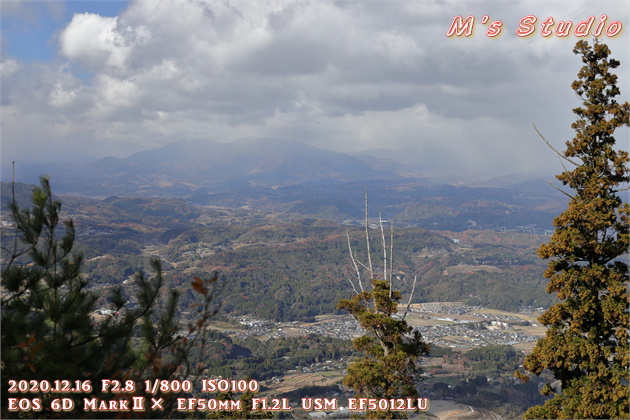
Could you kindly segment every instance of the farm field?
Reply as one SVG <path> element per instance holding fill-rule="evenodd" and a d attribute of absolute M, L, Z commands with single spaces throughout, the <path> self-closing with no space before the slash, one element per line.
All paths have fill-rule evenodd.
<path fill-rule="evenodd" d="M 343 374 L 339 371 L 331 371 L 329 372 L 307 373 L 290 373 L 283 376 L 281 381 L 272 383 L 266 386 L 264 390 L 261 394 L 263 396 L 275 397 L 282 394 L 293 391 L 300 388 L 311 386 L 328 386 L 338 384 L 340 384 L 343 379 Z"/>

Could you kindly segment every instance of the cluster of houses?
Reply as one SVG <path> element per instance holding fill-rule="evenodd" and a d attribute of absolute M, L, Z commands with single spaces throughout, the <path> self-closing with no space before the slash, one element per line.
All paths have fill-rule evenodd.
<path fill-rule="evenodd" d="M 450 322 L 450 324 L 438 323 L 433 325 L 419 326 L 414 327 L 422 334 L 426 341 L 443 347 L 460 348 L 466 348 L 500 344 L 512 345 L 527 342 L 535 342 L 539 337 L 524 334 L 513 329 L 509 322 L 523 321 L 515 316 L 500 314 L 489 314 L 470 312 L 481 308 L 464 306 L 456 308 L 442 306 L 439 310 L 441 314 L 427 314 L 422 318 L 427 318 Z M 300 334 L 316 334 L 345 339 L 352 339 L 366 333 L 352 316 L 348 315 L 329 320 L 305 325 L 297 322 L 287 323 L 278 323 L 246 317 L 239 318 L 239 323 L 248 329 L 237 334 L 244 336 L 259 336 L 278 337 L 285 336 L 288 328 L 299 328 Z M 454 317 L 444 316 L 450 314 L 456 315 L 469 314 L 482 319 L 477 321 L 462 320 Z M 314 370 L 319 370 L 320 366 L 314 366 Z M 433 311 L 439 308 L 430 307 Z"/>
<path fill-rule="evenodd" d="M 301 330 L 304 334 L 316 334 L 323 335 L 335 338 L 349 339 L 353 339 L 365 333 L 357 321 L 352 316 L 348 315 L 341 318 L 337 318 L 337 319 L 304 326 Z"/>
<path fill-rule="evenodd" d="M 499 344 L 503 344 L 512 345 L 524 342 L 536 342 L 539 337 L 526 335 L 518 332 L 509 330 L 509 325 L 500 321 L 494 321 L 494 323 L 486 324 L 484 328 L 471 328 L 471 326 L 465 323 L 453 324 L 447 324 L 415 327 L 423 336 L 426 341 L 442 347 L 461 348 L 466 348 Z"/>
<path fill-rule="evenodd" d="M 245 338 L 251 336 L 259 337 L 260 336 L 266 336 L 272 338 L 277 338 L 286 336 L 286 334 L 281 326 L 270 320 L 255 319 L 246 315 L 238 318 L 238 323 L 248 328 L 235 332 L 235 335 L 241 338 Z"/>

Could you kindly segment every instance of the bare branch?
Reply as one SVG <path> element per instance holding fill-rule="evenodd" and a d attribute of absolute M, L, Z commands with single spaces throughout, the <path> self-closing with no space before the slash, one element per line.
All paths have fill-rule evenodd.
<path fill-rule="evenodd" d="M 404 320 L 407 315 L 409 311 L 410 306 L 413 296 L 415 292 L 415 288 L 417 283 L 417 276 L 414 276 L 414 280 L 413 282 L 411 294 L 410 294 L 406 309 L 404 314 L 402 318 Z"/>
<path fill-rule="evenodd" d="M 389 273 L 390 291 L 391 289 L 393 277 L 393 256 L 394 258 L 393 249 L 393 222 L 390 222 L 390 268 Z"/>
<path fill-rule="evenodd" d="M 573 198 L 573 196 L 572 196 L 568 193 L 555 186 L 554 184 L 549 181 L 548 180 L 549 185 L 550 185 L 557 190 L 563 194 L 570 198 Z"/>
<path fill-rule="evenodd" d="M 369 272 L 372 279 L 374 278 L 373 263 L 372 265 L 371 252 L 369 235 L 369 231 L 368 208 L 368 200 L 367 185 L 365 188 L 365 222 L 366 240 L 368 260 Z"/>
<path fill-rule="evenodd" d="M 361 261 L 357 260 L 357 263 L 367 271 L 369 272 L 369 267 L 363 263 Z"/>
<path fill-rule="evenodd" d="M 571 178 L 573 181 L 574 179 L 570 171 L 568 170 L 563 161 L 563 156 L 558 156 L 559 161 L 561 165 L 563 168 L 564 174 L 565 174 Z M 569 195 L 563 191 L 560 192 L 564 193 L 562 194 Z M 553 185 L 552 186 L 557 189 L 559 189 Z"/>
<path fill-rule="evenodd" d="M 568 158 L 563 154 L 553 147 L 550 143 L 540 132 L 535 125 L 534 123 L 533 125 L 535 130 L 542 139 L 560 158 L 565 160 L 576 166 L 579 166 L 579 164 Z"/>
<path fill-rule="evenodd" d="M 569 172 L 566 166 L 565 165 L 563 160 L 561 156 L 558 156 L 558 159 L 560 163 L 563 168 L 564 173 L 565 172 Z"/>
<path fill-rule="evenodd" d="M 355 294 L 359 294 L 359 293 L 356 288 L 354 284 L 351 279 L 348 278 L 348 280 L 350 283 L 352 287 Z"/>
<path fill-rule="evenodd" d="M 351 261 L 352 259 L 353 266 L 357 274 L 356 275 L 361 292 L 365 291 L 364 290 L 361 279 L 361 275 L 360 270 L 358 266 L 352 250 L 350 241 L 349 234 L 346 232 L 348 244 L 348 248 L 350 253 Z M 357 292 L 355 286 L 351 283 L 355 292 L 356 294 Z"/>
<path fill-rule="evenodd" d="M 384 230 L 383 225 L 381 209 L 379 207 L 379 221 L 381 237 L 382 242 L 383 254 L 383 272 L 384 276 L 383 278 L 386 282 L 387 280 L 387 247 Z M 390 298 L 391 296 L 391 282 L 390 284 Z"/>

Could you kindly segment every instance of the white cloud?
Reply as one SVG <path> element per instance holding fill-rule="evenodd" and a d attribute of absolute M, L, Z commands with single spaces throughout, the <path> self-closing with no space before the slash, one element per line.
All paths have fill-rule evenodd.
<path fill-rule="evenodd" d="M 527 166 L 532 159 L 547 152 L 530 125 L 535 121 L 560 148 L 570 135 L 571 109 L 578 104 L 569 86 L 581 64 L 571 51 L 576 39 L 534 36 L 522 40 L 514 35 L 519 19 L 528 14 L 577 22 L 604 13 L 630 26 L 628 9 L 618 3 L 558 2 L 487 2 L 369 1 L 270 2 L 180 0 L 176 1 L 136 0 L 117 17 L 105 17 L 90 13 L 77 14 L 59 30 L 59 58 L 51 63 L 28 64 L 11 57 L 2 58 L 3 157 L 28 150 L 21 145 L 41 145 L 42 159 L 61 144 L 85 154 L 120 155 L 186 138 L 213 138 L 224 141 L 247 136 L 279 136 L 343 150 L 406 146 L 411 153 L 439 153 L 463 162 L 472 160 L 482 167 L 500 170 Z M 476 15 L 478 22 L 474 38 L 446 38 L 447 29 L 455 15 Z M 628 62 L 628 31 L 614 39 L 606 39 L 627 74 Z M 502 36 L 487 38 L 481 16 L 504 21 Z M 620 80 L 622 92 L 628 97 L 627 80 Z"/>
<path fill-rule="evenodd" d="M 99 15 L 90 13 L 75 14 L 72 20 L 59 36 L 60 54 L 71 62 L 84 66 L 93 71 L 106 70 L 122 71 L 126 69 L 128 59 L 132 51 L 147 43 L 150 37 L 150 32 L 145 26 L 129 27 L 123 27 L 119 25 L 119 19 L 115 17 L 103 17 Z"/>
<path fill-rule="evenodd" d="M 4 77 L 10 77 L 16 73 L 22 67 L 20 63 L 16 60 L 11 58 L 3 57 L 0 63 L 0 74 Z"/>

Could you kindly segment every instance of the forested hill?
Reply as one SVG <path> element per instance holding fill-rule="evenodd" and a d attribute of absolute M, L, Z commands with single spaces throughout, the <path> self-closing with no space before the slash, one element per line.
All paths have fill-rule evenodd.
<path fill-rule="evenodd" d="M 204 277 L 216 270 L 228 280 L 223 300 L 223 314 L 246 314 L 276 320 L 304 320 L 316 315 L 334 312 L 337 300 L 350 296 L 352 292 L 348 279 L 353 276 L 346 235 L 350 235 L 351 245 L 361 259 L 366 260 L 364 232 L 361 226 L 346 225 L 323 218 L 309 218 L 291 213 L 265 212 L 240 209 L 196 207 L 177 199 L 109 197 L 103 200 L 61 195 L 63 217 L 73 217 L 78 234 L 77 249 L 85 253 L 85 272 L 91 278 L 93 287 L 99 289 L 123 282 L 140 268 L 148 269 L 150 257 L 162 258 L 169 283 L 182 286 L 185 301 L 193 296 L 188 287 L 194 276 Z M 546 238 L 529 234 L 485 231 L 437 232 L 418 227 L 401 227 L 394 230 L 394 265 L 398 288 L 409 294 L 414 276 L 419 276 L 414 302 L 439 301 L 462 301 L 502 309 L 516 309 L 521 305 L 545 306 L 552 299 L 544 292 L 543 265 L 536 256 L 535 249 Z M 376 225 L 372 229 L 375 265 L 379 264 L 380 253 Z M 20 185 L 18 202 L 26 202 L 27 186 Z M 10 220 L 4 209 L 3 220 Z M 133 287 L 133 282 L 127 282 L 124 287 Z"/>
<path fill-rule="evenodd" d="M 302 320 L 316 315 L 334 312 L 337 301 L 353 294 L 348 280 L 353 274 L 347 243 L 346 232 L 350 237 L 352 247 L 364 262 L 366 254 L 363 229 L 346 227 L 312 219 L 304 219 L 278 225 L 263 225 L 243 227 L 206 227 L 182 233 L 160 249 L 164 258 L 188 268 L 174 271 L 173 276 L 199 275 L 216 270 L 229 279 L 223 308 L 229 313 L 251 314 L 263 318 L 279 320 Z M 414 302 L 441 301 L 464 301 L 496 308 L 516 310 L 522 305 L 545 306 L 552 300 L 544 291 L 543 267 L 534 252 L 542 237 L 513 233 L 481 232 L 470 231 L 456 234 L 451 238 L 420 228 L 395 229 L 394 240 L 394 253 L 396 285 L 407 298 L 415 275 L 419 277 Z M 374 261 L 377 267 L 381 261 L 380 252 L 375 244 Z"/>

